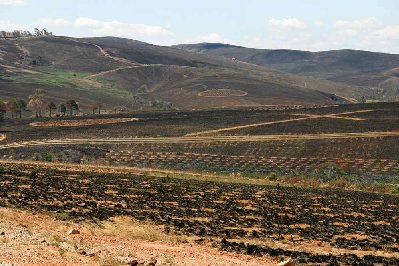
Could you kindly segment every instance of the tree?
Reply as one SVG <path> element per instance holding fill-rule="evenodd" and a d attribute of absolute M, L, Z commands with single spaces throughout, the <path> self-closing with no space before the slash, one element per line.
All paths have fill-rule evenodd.
<path fill-rule="evenodd" d="M 37 28 L 34 28 L 35 35 L 38 36 L 42 36 L 42 32 Z"/>
<path fill-rule="evenodd" d="M 93 116 L 95 113 L 96 109 L 98 109 L 98 114 L 101 114 L 101 110 L 102 104 L 101 102 L 95 102 L 91 104 L 90 103 L 90 107 L 92 110 Z"/>
<path fill-rule="evenodd" d="M 363 96 L 361 98 L 361 103 L 363 103 L 363 104 L 367 102 L 366 98 L 367 97 Z"/>
<path fill-rule="evenodd" d="M 45 94 L 45 90 L 41 89 L 36 89 L 34 94 L 29 96 L 29 100 L 30 98 L 28 105 L 29 108 L 33 108 L 36 112 L 36 117 L 42 117 L 42 109 L 43 109 L 45 105 L 44 96 Z"/>
<path fill-rule="evenodd" d="M 49 110 L 49 117 L 52 117 L 52 110 L 56 110 L 57 108 L 54 102 L 50 101 L 47 105 L 47 109 Z"/>
<path fill-rule="evenodd" d="M 6 114 L 7 109 L 6 104 L 4 102 L 0 101 L 0 119 L 1 121 L 4 117 L 5 112 Z"/>
<path fill-rule="evenodd" d="M 22 111 L 24 111 L 26 109 L 27 105 L 26 101 L 22 99 L 18 99 L 17 101 L 16 99 L 16 102 L 18 106 L 18 110 L 20 117 L 21 119 L 22 117 Z"/>
<path fill-rule="evenodd" d="M 17 38 L 21 37 L 21 32 L 17 30 L 15 30 L 12 32 L 12 36 L 15 38 Z"/>
<path fill-rule="evenodd" d="M 15 114 L 15 118 L 17 118 L 17 116 L 19 109 L 17 102 L 18 101 L 14 99 L 12 100 L 11 100 L 6 103 L 6 107 L 7 111 L 11 113 L 11 118 L 14 118 L 14 114 Z"/>
<path fill-rule="evenodd" d="M 66 107 L 64 103 L 61 103 L 59 106 L 59 111 L 63 117 L 64 116 L 65 116 L 66 111 Z"/>
<path fill-rule="evenodd" d="M 71 99 L 70 99 L 66 101 L 65 104 L 68 109 L 69 107 L 70 112 L 70 116 L 72 116 L 73 112 L 73 110 L 79 110 L 79 109 L 78 105 L 75 100 Z"/>

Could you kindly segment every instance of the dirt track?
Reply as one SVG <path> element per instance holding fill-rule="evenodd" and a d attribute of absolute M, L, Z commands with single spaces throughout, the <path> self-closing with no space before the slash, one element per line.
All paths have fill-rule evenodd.
<path fill-rule="evenodd" d="M 225 89 L 211 89 L 201 92 L 199 92 L 198 95 L 200 97 L 209 97 L 213 98 L 226 97 L 242 97 L 248 95 L 248 93 L 244 91 L 239 90 Z"/>
<path fill-rule="evenodd" d="M 117 62 L 126 64 L 131 65 L 135 65 L 137 64 L 127 59 L 113 56 L 111 55 L 104 49 L 100 46 L 96 44 L 88 42 L 80 41 L 77 40 L 73 38 L 69 38 L 69 40 L 74 42 L 87 45 L 96 47 L 103 56 L 111 59 Z"/>
<path fill-rule="evenodd" d="M 348 120 L 361 121 L 366 119 L 351 117 L 345 117 L 341 115 L 343 115 L 372 112 L 376 110 L 362 110 L 358 111 L 348 112 L 323 115 L 318 115 L 298 114 L 294 114 L 300 116 L 305 116 L 305 117 L 289 119 L 276 121 L 266 122 L 246 125 L 240 126 L 231 127 L 213 130 L 210 130 L 193 133 L 188 134 L 185 136 L 195 136 L 204 135 L 223 132 L 230 131 L 247 128 L 269 125 L 285 123 L 313 119 L 327 118 L 338 119 L 344 119 Z"/>
<path fill-rule="evenodd" d="M 299 140 L 322 139 L 339 139 L 362 138 L 398 137 L 399 137 L 399 131 L 395 131 L 391 132 L 371 132 L 349 133 L 336 133 L 314 134 L 267 135 L 239 136 L 212 136 L 192 137 L 188 136 L 180 137 L 160 137 L 156 138 L 152 137 L 144 138 L 92 138 L 70 139 L 59 139 L 43 140 L 19 142 L 12 143 L 0 146 L 0 150 L 3 149 L 32 146 L 42 146 L 65 145 L 76 145 L 99 144 L 117 144 L 140 143 L 201 143 L 224 142 L 250 142 L 273 141 Z"/>
<path fill-rule="evenodd" d="M 74 39 L 70 39 L 71 41 L 96 47 L 99 51 L 101 55 L 114 61 L 122 64 L 127 65 L 126 66 L 104 71 L 87 76 L 83 79 L 88 79 L 95 78 L 100 76 L 117 72 L 122 70 L 138 68 L 142 67 L 161 66 L 163 65 L 161 64 L 142 64 L 135 62 L 132 61 L 128 59 L 111 55 L 103 48 L 99 45 L 88 42 L 79 41 Z"/>

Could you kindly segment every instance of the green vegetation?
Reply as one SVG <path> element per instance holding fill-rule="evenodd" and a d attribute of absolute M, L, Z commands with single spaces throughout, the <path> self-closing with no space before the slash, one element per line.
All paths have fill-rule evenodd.
<path fill-rule="evenodd" d="M 102 99 L 107 98 L 111 98 L 119 100 L 119 101 L 128 102 L 135 97 L 143 93 L 138 93 L 136 94 L 120 88 L 116 86 L 115 81 L 103 77 L 91 78 L 101 88 L 97 88 L 89 85 L 90 83 L 85 84 L 84 79 L 92 73 L 63 70 L 56 70 L 58 71 L 44 72 L 33 74 L 23 74 L 8 76 L 3 76 L 2 78 L 18 82 L 31 83 L 44 86 L 59 87 L 66 87 L 75 89 L 79 91 L 84 91 L 94 93 L 94 95 Z"/>
<path fill-rule="evenodd" d="M 33 155 L 33 160 L 38 161 L 52 162 L 53 160 L 53 154 L 48 152 L 44 152 L 42 153 L 38 153 Z"/>
<path fill-rule="evenodd" d="M 56 70 L 58 71 L 36 73 L 28 74 L 26 73 L 17 75 L 7 76 L 6 79 L 12 80 L 20 82 L 34 83 L 40 85 L 44 85 L 62 87 L 72 86 L 73 87 L 77 86 L 77 80 L 85 77 L 91 73 L 77 72 L 70 71 L 64 70 Z"/>

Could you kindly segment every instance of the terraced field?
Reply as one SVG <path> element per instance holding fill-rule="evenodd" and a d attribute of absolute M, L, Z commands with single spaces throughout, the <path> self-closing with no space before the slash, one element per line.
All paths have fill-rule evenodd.
<path fill-rule="evenodd" d="M 392 196 L 359 192 L 267 186 L 196 180 L 184 178 L 175 179 L 165 176 L 153 176 L 149 173 L 145 174 L 119 174 L 108 172 L 96 172 L 85 169 L 61 170 L 55 166 L 39 164 L 7 163 L 2 162 L 0 166 L 1 183 L 0 190 L 0 205 L 65 214 L 70 218 L 81 220 L 94 219 L 104 220 L 117 215 L 127 215 L 143 221 L 148 220 L 164 225 L 165 231 L 197 237 L 198 241 L 208 239 L 223 249 L 257 255 L 266 254 L 291 256 L 301 263 L 307 264 L 326 263 L 330 265 L 348 264 L 367 265 L 378 263 L 385 265 L 397 265 L 399 261 L 398 229 L 399 225 L 399 198 Z"/>

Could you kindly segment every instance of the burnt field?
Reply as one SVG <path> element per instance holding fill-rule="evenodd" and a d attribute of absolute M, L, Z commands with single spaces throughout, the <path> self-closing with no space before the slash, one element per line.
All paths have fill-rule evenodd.
<path fill-rule="evenodd" d="M 231 172 L 253 172 L 258 173 L 304 171 L 309 171 L 325 167 L 334 167 L 348 172 L 396 175 L 399 171 L 399 110 L 397 103 L 382 103 L 376 104 L 335 106 L 318 108 L 283 110 L 253 109 L 149 113 L 140 113 L 128 115 L 113 115 L 85 118 L 91 125 L 79 125 L 80 117 L 64 118 L 59 128 L 57 120 L 42 119 L 40 128 L 29 125 L 36 120 L 9 120 L 3 132 L 7 137 L 0 144 L 0 156 L 6 159 L 22 159 L 82 163 L 96 163 L 183 170 L 197 170 Z M 114 123 L 106 124 L 107 119 Z M 121 119 L 126 122 L 115 123 Z"/>
<path fill-rule="evenodd" d="M 43 123 L 50 122 L 56 125 L 58 120 L 81 120 L 81 117 L 50 118 L 18 120 L 8 120 L 1 128 L 2 133 L 7 133 L 6 143 L 18 141 L 49 139 L 78 138 L 85 138 L 89 136 L 95 138 L 120 137 L 177 137 L 226 128 L 260 124 L 256 126 L 219 132 L 213 132 L 205 135 L 259 135 L 282 134 L 304 134 L 311 133 L 315 134 L 328 133 L 391 131 L 399 131 L 399 103 L 380 103 L 379 104 L 355 105 L 345 105 L 320 108 L 313 108 L 278 110 L 270 110 L 266 108 L 227 110 L 218 110 L 179 112 L 149 112 L 130 114 L 120 114 L 88 117 L 84 119 L 111 119 L 136 118 L 140 120 L 125 123 L 105 124 L 93 124 L 85 126 L 61 127 L 53 126 L 37 128 L 29 124 L 39 122 Z M 292 121 L 285 123 L 279 123 L 279 121 L 305 118 L 304 120 Z M 320 116 L 312 118 L 308 116 Z M 332 114 L 337 117 L 328 116 Z M 271 123 L 264 125 L 260 123 Z"/>
<path fill-rule="evenodd" d="M 399 199 L 393 196 L 361 192 L 348 192 L 339 190 L 316 189 L 293 187 L 256 185 L 195 180 L 184 177 L 153 176 L 144 173 L 130 174 L 113 173 L 82 168 L 71 170 L 65 170 L 49 165 L 2 163 L 0 167 L 0 205 L 54 213 L 66 219 L 101 221 L 116 216 L 124 215 L 143 221 L 151 221 L 164 226 L 165 231 L 194 237 L 199 241 L 211 241 L 217 246 L 224 249 L 256 255 L 269 254 L 275 256 L 289 256 L 304 264 L 319 263 L 332 265 L 345 264 L 355 264 L 370 265 L 377 263 L 396 266 L 399 262 Z"/>

